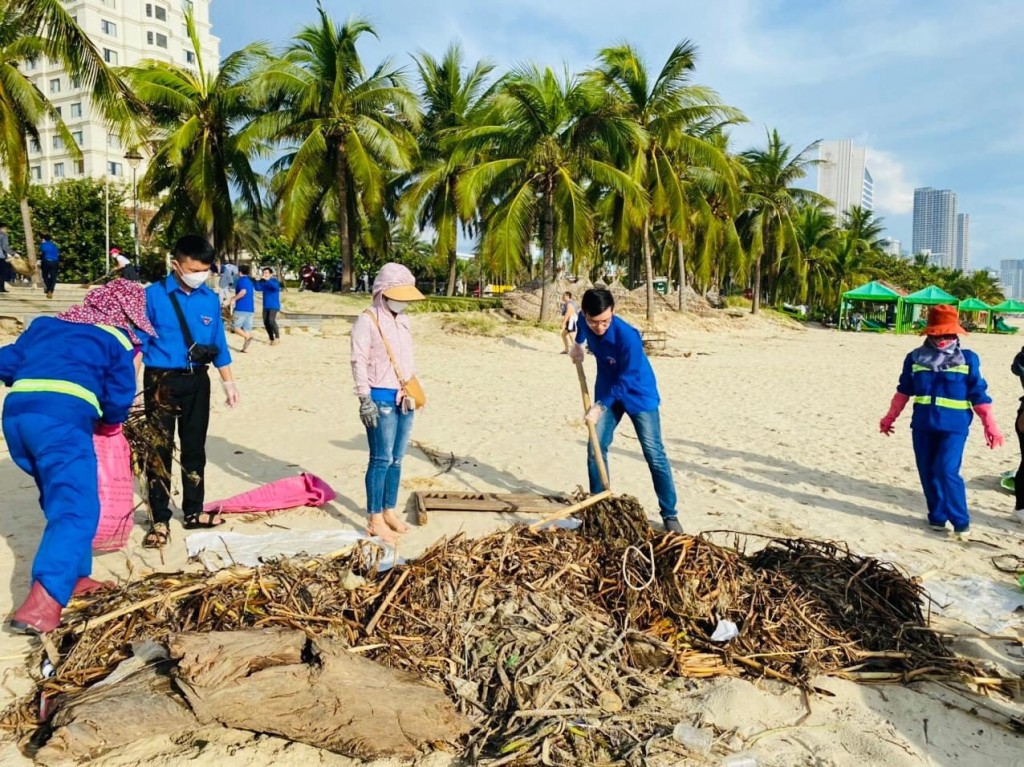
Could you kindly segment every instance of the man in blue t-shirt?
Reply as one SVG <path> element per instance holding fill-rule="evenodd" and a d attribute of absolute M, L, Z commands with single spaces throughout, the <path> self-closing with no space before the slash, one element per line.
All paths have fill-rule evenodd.
<path fill-rule="evenodd" d="M 247 265 L 238 266 L 239 277 L 235 283 L 235 292 L 229 303 L 233 309 L 232 328 L 233 332 L 244 339 L 241 351 L 246 353 L 253 338 L 252 331 L 255 306 L 255 290 L 251 274 L 251 267 Z"/>
<path fill-rule="evenodd" d="M 262 272 L 262 279 L 257 282 L 256 289 L 263 294 L 263 311 L 262 315 L 265 328 L 268 334 L 271 347 L 280 344 L 280 333 L 276 319 L 281 306 L 280 297 L 281 285 L 277 278 L 273 276 L 273 270 L 269 267 L 263 267 Z"/>
<path fill-rule="evenodd" d="M 681 533 L 676 507 L 677 496 L 671 469 L 662 441 L 659 406 L 660 400 L 655 375 L 645 352 L 639 331 L 614 314 L 614 296 L 605 288 L 592 288 L 584 293 L 581 303 L 582 309 L 577 326 L 576 343 L 570 351 L 570 357 L 574 363 L 582 363 L 585 358 L 584 342 L 588 345 L 597 362 L 597 376 L 594 388 L 594 403 L 585 416 L 586 421 L 595 426 L 605 466 L 616 427 L 624 414 L 630 417 L 652 478 L 661 516 L 667 531 Z M 597 493 L 603 489 L 592 447 L 588 443 L 588 468 L 590 493 Z"/>
<path fill-rule="evenodd" d="M 47 298 L 52 298 L 57 279 L 59 258 L 59 249 L 49 234 L 41 234 L 40 253 L 41 257 L 40 264 L 41 273 Z"/>

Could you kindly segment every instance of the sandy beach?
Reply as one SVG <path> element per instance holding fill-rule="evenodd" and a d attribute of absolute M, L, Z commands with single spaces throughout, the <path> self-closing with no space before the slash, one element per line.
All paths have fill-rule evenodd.
<path fill-rule="evenodd" d="M 846 541 L 853 550 L 898 563 L 949 604 L 939 619 L 958 634 L 1021 636 L 1022 621 L 1010 613 L 1024 598 L 1010 576 L 996 571 L 989 558 L 997 554 L 1021 554 L 1023 528 L 1010 520 L 1014 499 L 998 488 L 998 475 L 1019 463 L 1013 427 L 1021 386 L 1008 367 L 1019 346 L 1013 336 L 971 335 L 964 344 L 979 353 L 1007 445 L 990 452 L 976 423 L 963 460 L 975 540 L 964 546 L 928 530 L 910 442 L 908 410 L 889 439 L 877 433 L 905 355 L 919 341 L 913 337 L 807 329 L 785 321 L 751 317 L 708 319 L 668 318 L 668 355 L 652 358 L 662 394 L 662 428 L 680 496 L 680 517 L 686 531 L 726 530 Z M 459 334 L 444 315 L 414 315 L 418 365 L 431 402 L 416 422 L 412 440 L 455 457 L 450 472 L 437 467 L 415 446 L 404 462 L 402 503 L 418 489 L 566 492 L 586 482 L 584 425 L 575 374 L 554 333 L 509 324 L 498 338 Z M 824 677 L 816 685 L 832 694 L 811 695 L 808 718 L 800 691 L 773 683 L 726 679 L 676 685 L 681 706 L 726 732 L 734 727 L 761 765 L 945 765 L 1024 766 L 1022 740 L 1007 727 L 986 722 L 1024 713 L 1024 708 L 998 699 L 968 699 L 935 684 L 867 686 Z M 271 521 L 230 519 L 224 531 L 267 533 L 267 522 L 293 529 L 362 529 L 363 479 L 367 453 L 348 362 L 348 322 L 335 319 L 318 331 L 295 330 L 273 349 L 261 341 L 234 362 L 243 402 L 235 411 L 215 400 L 208 443 L 207 498 L 225 497 L 302 470 L 325 478 L 340 495 L 325 508 L 276 513 Z M 216 729 L 184 744 L 156 738 L 92 762 L 99 765 L 190 765 L 353 764 L 346 758 L 265 736 Z M 33 483 L 0 447 L 0 584 L 0 611 L 7 614 L 27 590 L 29 568 L 43 525 Z M 96 557 L 95 577 L 123 579 L 189 567 L 179 511 L 165 555 L 141 548 L 141 514 L 127 550 Z M 657 521 L 654 491 L 631 426 L 624 420 L 610 454 L 614 490 L 637 496 Z M 447 513 L 403 536 L 398 553 L 410 558 L 444 535 L 485 533 L 517 521 L 500 515 Z M 0 697 L 4 706 L 31 687 L 25 665 L 30 639 L 0 632 Z M 966 638 L 956 648 L 1018 675 L 1024 668 L 1020 641 Z M 1006 609 L 983 612 L 993 581 L 1001 583 Z M 2 745 L 0 764 L 30 764 L 11 743 Z M 438 753 L 419 760 L 420 765 L 448 764 L 450 757 Z"/>

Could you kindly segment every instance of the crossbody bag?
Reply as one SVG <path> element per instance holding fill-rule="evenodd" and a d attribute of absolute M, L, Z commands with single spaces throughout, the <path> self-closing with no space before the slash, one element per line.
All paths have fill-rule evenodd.
<path fill-rule="evenodd" d="M 414 401 L 416 409 L 422 408 L 427 402 L 425 391 L 415 375 L 407 379 L 403 377 L 401 370 L 377 318 L 371 309 L 363 312 L 368 315 L 377 329 L 393 368 L 405 394 Z"/>
<path fill-rule="evenodd" d="M 187 356 L 190 369 L 194 367 L 212 364 L 220 352 L 220 348 L 216 345 L 197 344 L 194 341 L 176 295 L 172 292 L 169 297 L 177 316 L 187 348 Z"/>

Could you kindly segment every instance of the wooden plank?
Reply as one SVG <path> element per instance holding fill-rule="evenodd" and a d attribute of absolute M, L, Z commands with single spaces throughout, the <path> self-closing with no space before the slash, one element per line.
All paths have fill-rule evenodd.
<path fill-rule="evenodd" d="M 422 515 L 434 511 L 513 513 L 548 514 L 569 504 L 568 499 L 527 493 L 511 494 L 485 494 L 421 491 L 415 493 L 418 512 L 422 508 Z"/>
<path fill-rule="evenodd" d="M 427 524 L 428 517 L 427 514 L 427 509 L 423 497 L 423 493 L 418 492 L 414 494 L 416 502 L 416 521 L 418 526 L 423 526 Z"/>

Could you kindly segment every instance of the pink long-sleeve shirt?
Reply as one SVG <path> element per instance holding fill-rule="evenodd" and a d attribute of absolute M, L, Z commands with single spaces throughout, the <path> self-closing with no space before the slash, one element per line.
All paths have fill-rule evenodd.
<path fill-rule="evenodd" d="M 402 389 L 401 385 L 381 338 L 381 331 L 386 337 L 403 376 L 407 380 L 416 374 L 412 337 L 409 318 L 404 314 L 395 315 L 385 308 L 375 306 L 367 310 L 374 313 L 380 326 L 380 332 L 365 311 L 358 317 L 351 331 L 351 363 L 356 396 L 370 395 L 370 388 Z"/>

